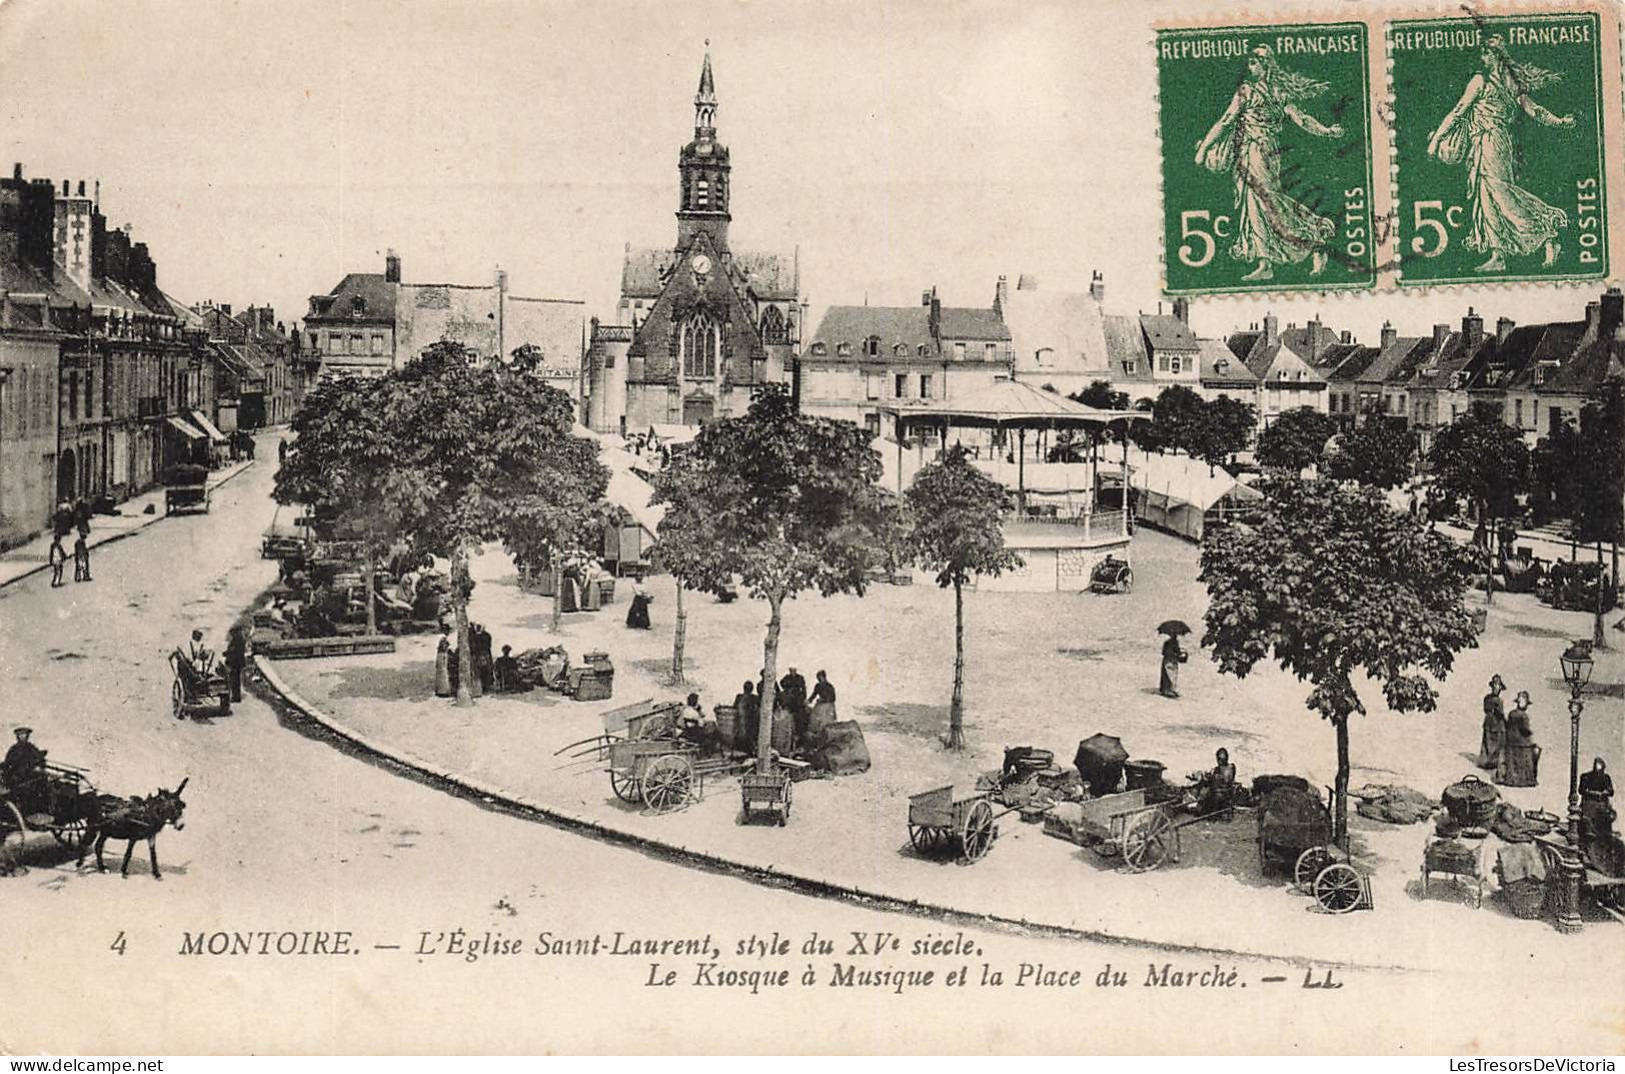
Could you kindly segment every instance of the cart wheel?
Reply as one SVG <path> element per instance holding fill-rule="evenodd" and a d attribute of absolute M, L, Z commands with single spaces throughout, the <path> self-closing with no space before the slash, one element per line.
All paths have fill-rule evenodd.
<path fill-rule="evenodd" d="M 180 719 L 184 717 L 184 701 L 182 688 L 179 681 L 177 680 L 172 683 L 172 691 L 171 696 L 173 713 L 176 719 Z"/>
<path fill-rule="evenodd" d="M 86 842 L 89 832 L 88 822 L 82 818 L 76 818 L 51 829 L 51 834 L 60 846 L 77 852 Z"/>
<path fill-rule="evenodd" d="M 1313 882 L 1313 894 L 1318 904 L 1329 913 L 1342 914 L 1352 911 L 1361 903 L 1363 884 L 1357 871 L 1347 863 L 1335 862 L 1322 869 Z"/>
<path fill-rule="evenodd" d="M 12 801 L 3 800 L 0 810 L 0 875 L 10 875 L 21 870 L 22 857 L 28 834 L 28 828 L 22 813 Z"/>
<path fill-rule="evenodd" d="M 683 807 L 689 802 L 693 784 L 693 770 L 689 759 L 680 754 L 668 754 L 653 761 L 645 772 L 641 789 L 642 798 L 650 811 L 657 814 L 663 814 Z"/>
<path fill-rule="evenodd" d="M 1122 856 L 1125 864 L 1132 872 L 1144 872 L 1154 870 L 1166 861 L 1170 852 L 1169 841 L 1173 831 L 1173 821 L 1160 809 L 1154 809 L 1141 814 L 1124 834 L 1122 845 Z"/>
<path fill-rule="evenodd" d="M 609 771 L 611 788 L 614 794 L 623 801 L 634 804 L 640 800 L 641 792 L 636 777 L 629 772 L 613 769 Z"/>
<path fill-rule="evenodd" d="M 966 811 L 962 826 L 958 834 L 962 853 L 965 861 L 973 863 L 981 859 L 990 849 L 995 833 L 993 810 L 986 798 L 977 801 Z"/>
<path fill-rule="evenodd" d="M 1298 856 L 1294 868 L 1294 876 L 1295 886 L 1304 893 L 1312 893 L 1314 884 L 1323 870 L 1333 863 L 1335 859 L 1326 846 L 1315 846 L 1307 849 Z"/>

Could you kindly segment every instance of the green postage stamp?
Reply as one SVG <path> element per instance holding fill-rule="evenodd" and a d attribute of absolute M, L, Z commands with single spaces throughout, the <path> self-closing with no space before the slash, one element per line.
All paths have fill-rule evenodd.
<path fill-rule="evenodd" d="M 1608 258 L 1599 16 L 1594 13 L 1462 17 L 1392 22 L 1388 27 L 1395 162 L 1394 192 L 1401 286 L 1491 281 L 1537 281 L 1599 278 L 1606 275 Z"/>
<path fill-rule="evenodd" d="M 1299 25 L 1265 25 L 1158 30 L 1157 47 L 1163 192 L 1165 289 L 1170 294 L 1361 289 L 1376 285 L 1367 27 L 1358 21 Z"/>

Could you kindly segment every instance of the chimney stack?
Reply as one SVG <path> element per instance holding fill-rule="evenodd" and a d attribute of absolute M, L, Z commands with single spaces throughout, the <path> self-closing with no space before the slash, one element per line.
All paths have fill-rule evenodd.
<path fill-rule="evenodd" d="M 922 291 L 921 305 L 925 307 L 930 307 L 932 303 L 934 288 L 933 289 Z M 864 304 L 867 305 L 867 300 Z"/>
<path fill-rule="evenodd" d="M 1510 335 L 1515 326 L 1515 321 L 1507 317 L 1503 316 L 1498 318 L 1496 329 L 1496 336 L 1498 343 L 1504 344 Z"/>
<path fill-rule="evenodd" d="M 1092 278 L 1089 291 L 1090 295 L 1097 303 L 1103 302 L 1104 296 L 1104 285 L 1103 274 L 1097 270 L 1092 272 Z"/>
<path fill-rule="evenodd" d="M 1615 338 L 1619 329 L 1625 324 L 1625 293 L 1616 285 L 1607 289 L 1602 296 L 1600 306 L 1599 337 L 1604 340 Z"/>
<path fill-rule="evenodd" d="M 1382 326 L 1380 336 L 1380 345 L 1381 349 L 1385 350 L 1395 345 L 1397 341 L 1397 331 L 1392 325 L 1391 321 L 1385 320 Z"/>
<path fill-rule="evenodd" d="M 1273 346 L 1279 342 L 1279 325 L 1278 318 L 1272 313 L 1267 313 L 1263 319 L 1264 342 L 1266 346 Z"/>
<path fill-rule="evenodd" d="M 1434 356 L 1438 357 L 1443 350 L 1450 334 L 1450 326 L 1444 323 L 1434 324 L 1433 334 L 1434 346 Z"/>
<path fill-rule="evenodd" d="M 1009 288 L 1007 277 L 1002 274 L 997 278 L 994 303 L 994 309 L 1002 318 L 1004 310 L 1008 302 Z"/>
<path fill-rule="evenodd" d="M 1309 338 L 1309 360 L 1312 364 L 1318 357 L 1323 347 L 1324 327 L 1317 316 L 1306 323 L 1306 327 Z"/>
<path fill-rule="evenodd" d="M 1469 351 L 1474 349 L 1484 340 L 1483 323 L 1482 315 L 1477 315 L 1474 308 L 1470 306 L 1468 311 L 1462 322 L 1462 331 L 1464 338 L 1464 347 Z"/>
<path fill-rule="evenodd" d="M 1188 298 L 1182 297 L 1174 298 L 1173 307 L 1173 314 L 1177 319 L 1188 327 L 1190 322 L 1189 315 L 1189 302 Z"/>
<path fill-rule="evenodd" d="M 390 249 L 386 251 L 385 281 L 391 283 L 401 283 L 401 261 L 394 249 Z"/>
<path fill-rule="evenodd" d="M 940 328 L 940 318 L 941 304 L 934 285 L 929 293 L 929 326 L 931 336 L 935 339 L 939 336 Z"/>

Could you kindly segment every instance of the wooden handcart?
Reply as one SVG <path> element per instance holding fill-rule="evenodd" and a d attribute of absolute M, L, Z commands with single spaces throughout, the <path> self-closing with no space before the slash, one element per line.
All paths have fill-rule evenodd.
<path fill-rule="evenodd" d="M 1272 866 L 1290 864 L 1296 889 L 1311 896 L 1327 913 L 1342 914 L 1357 909 L 1373 908 L 1369 877 L 1354 867 L 1347 854 L 1333 843 L 1330 808 L 1313 793 L 1290 785 L 1273 790 L 1257 805 L 1260 871 L 1267 874 Z"/>
<path fill-rule="evenodd" d="M 1153 871 L 1169 860 L 1178 861 L 1181 854 L 1179 827 L 1165 803 L 1147 804 L 1145 789 L 1141 788 L 1084 800 L 1081 804 L 1082 815 L 1078 826 L 1086 844 L 1103 857 L 1115 857 L 1131 872 Z M 1203 818 L 1190 817 L 1188 823 Z"/>
<path fill-rule="evenodd" d="M 772 816 L 780 827 L 786 826 L 791 810 L 793 785 L 790 772 L 784 768 L 776 767 L 769 772 L 745 772 L 741 777 L 741 794 L 742 820 L 748 822 L 755 817 L 764 814 Z"/>
<path fill-rule="evenodd" d="M 230 715 L 231 699 L 230 686 L 222 666 L 215 664 L 206 675 L 195 669 L 187 655 L 178 648 L 170 653 L 168 659 L 172 673 L 172 712 L 176 719 L 183 719 L 200 709 L 213 707 L 221 716 Z"/>
<path fill-rule="evenodd" d="M 955 848 L 963 862 L 974 863 L 986 855 L 998 835 L 995 812 L 987 792 L 979 792 L 965 798 L 955 799 L 952 785 L 947 785 L 909 797 L 908 828 L 911 845 L 921 854 L 938 853 L 949 847 Z"/>
<path fill-rule="evenodd" d="M 658 703 L 647 699 L 603 713 L 604 734 L 562 747 L 554 756 L 569 752 L 572 759 L 562 767 L 569 768 L 584 763 L 599 763 L 608 774 L 612 794 L 630 804 L 642 803 L 652 814 L 663 814 L 682 809 L 703 796 L 706 777 L 736 773 L 746 762 L 738 755 L 726 750 L 709 755 L 677 733 L 676 715 L 682 706 L 674 702 Z"/>
<path fill-rule="evenodd" d="M 1099 594 L 1118 594 L 1130 592 L 1133 588 L 1134 574 L 1128 562 L 1109 556 L 1092 569 L 1089 588 L 1091 592 Z"/>

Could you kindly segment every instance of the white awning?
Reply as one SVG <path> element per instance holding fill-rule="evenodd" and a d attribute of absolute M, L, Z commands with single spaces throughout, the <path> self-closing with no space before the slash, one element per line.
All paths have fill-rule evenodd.
<path fill-rule="evenodd" d="M 205 433 L 181 419 L 170 415 L 167 419 L 169 425 L 181 434 L 191 440 L 202 440 L 207 438 Z"/>
<path fill-rule="evenodd" d="M 191 409 L 190 414 L 192 421 L 215 441 L 226 441 L 227 437 L 200 411 Z"/>

